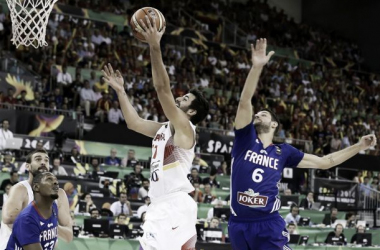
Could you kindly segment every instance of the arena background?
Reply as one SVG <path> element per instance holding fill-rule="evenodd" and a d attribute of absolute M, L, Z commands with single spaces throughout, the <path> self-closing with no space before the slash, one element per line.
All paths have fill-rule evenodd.
<path fill-rule="evenodd" d="M 142 182 L 134 172 L 136 164 L 143 167 L 142 176 L 149 178 L 149 163 L 151 151 L 151 140 L 128 129 L 122 120 L 107 116 L 117 98 L 113 91 L 99 83 L 103 64 L 110 62 L 125 75 L 126 90 L 140 116 L 159 121 L 166 121 L 151 84 L 149 49 L 131 35 L 129 20 L 135 10 L 149 5 L 160 10 L 166 18 L 167 26 L 162 42 L 163 58 L 171 79 L 174 96 L 182 95 L 191 87 L 199 87 L 208 96 L 211 106 L 210 115 L 198 127 L 196 155 L 192 166 L 199 169 L 201 179 L 215 178 L 211 191 L 212 203 L 198 202 L 199 227 L 206 231 L 210 226 L 209 209 L 228 208 L 230 161 L 230 152 L 233 145 L 233 121 L 240 93 L 250 66 L 249 44 L 257 38 L 267 37 L 270 50 L 277 52 L 263 72 L 257 92 L 252 101 L 255 111 L 265 107 L 275 110 L 283 125 L 275 139 L 277 143 L 287 142 L 308 153 L 323 155 L 356 143 L 362 135 L 373 133 L 380 137 L 380 116 L 379 53 L 380 36 L 376 29 L 379 22 L 380 3 L 376 1 L 310 0 L 226 1 L 141 1 L 123 0 L 101 1 L 63 0 L 56 4 L 49 20 L 46 40 L 49 46 L 39 49 L 21 46 L 18 50 L 11 43 L 11 24 L 6 0 L 0 0 L 0 121 L 7 119 L 15 138 L 22 139 L 21 149 L 7 149 L 1 144 L 0 182 L 8 178 L 13 167 L 19 172 L 19 181 L 28 178 L 22 167 L 26 153 L 40 145 L 48 150 L 51 158 L 58 157 L 68 176 L 59 176 L 60 187 L 69 182 L 75 186 L 75 193 L 66 190 L 73 210 L 80 199 L 79 193 L 91 193 L 95 205 L 101 210 L 105 202 L 116 202 L 121 191 L 127 191 L 134 215 L 126 220 L 131 233 L 124 239 L 112 239 L 108 237 L 91 237 L 83 231 L 84 220 L 89 218 L 88 214 L 79 213 L 72 216 L 80 234 L 69 244 L 60 239 L 57 249 L 139 249 L 138 241 L 132 239 L 140 234 L 141 219 L 137 215 L 137 209 L 145 203 L 137 194 Z M 297 227 L 299 235 L 310 236 L 305 245 L 290 245 L 295 249 L 357 249 L 350 244 L 346 246 L 325 246 L 324 241 L 332 228 L 321 223 L 332 207 L 338 208 L 338 219 L 345 219 L 347 212 L 356 214 L 355 222 L 364 221 L 372 238 L 373 249 L 380 245 L 379 193 L 380 162 L 379 151 L 377 147 L 359 154 L 346 162 L 328 171 L 285 169 L 280 187 L 283 202 L 280 212 L 284 218 L 289 212 L 288 200 L 299 204 L 309 191 L 313 191 L 315 201 L 320 203 L 321 210 L 301 210 L 300 215 L 311 220 L 312 224 Z M 229 249 L 227 223 L 223 216 L 218 227 L 223 233 L 222 239 L 214 238 L 206 242 L 199 238 L 196 249 Z M 87 79 L 94 91 L 91 108 L 87 114 L 81 99 L 80 90 Z M 104 174 L 112 179 L 109 188 L 104 188 L 104 178 L 93 178 L 92 158 L 98 158 Z M 120 159 L 126 158 L 127 167 L 110 166 L 104 163 L 112 148 Z M 355 227 L 343 230 L 349 244 L 356 231 Z M 64 80 L 64 67 L 73 81 Z M 114 224 L 115 218 L 103 215 L 104 219 Z M 134 150 L 135 159 L 128 159 L 129 150 Z M 294 195 L 286 196 L 282 193 L 289 188 Z M 2 204 L 4 190 L 0 190 L 0 209 Z M 79 155 L 72 155 L 74 149 L 79 151 Z"/>

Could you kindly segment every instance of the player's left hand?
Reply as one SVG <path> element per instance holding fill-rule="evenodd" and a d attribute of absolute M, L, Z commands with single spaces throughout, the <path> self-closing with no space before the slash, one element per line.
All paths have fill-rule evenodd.
<path fill-rule="evenodd" d="M 360 138 L 359 144 L 361 148 L 361 150 L 365 150 L 376 145 L 377 143 L 377 139 L 375 135 L 374 134 L 371 134 L 364 136 Z"/>
<path fill-rule="evenodd" d="M 141 18 L 139 23 L 143 28 L 145 30 L 136 29 L 136 31 L 142 34 L 147 42 L 150 46 L 157 45 L 159 45 L 160 41 L 162 37 L 165 32 L 165 27 L 160 31 L 157 30 L 156 21 L 156 17 L 152 17 L 153 23 L 153 25 L 147 15 L 145 17 L 145 23 Z M 147 26 L 146 24 L 147 22 Z"/>

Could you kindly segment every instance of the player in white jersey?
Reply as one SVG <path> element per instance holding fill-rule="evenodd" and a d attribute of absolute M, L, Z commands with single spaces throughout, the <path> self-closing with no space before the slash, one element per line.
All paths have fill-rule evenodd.
<path fill-rule="evenodd" d="M 49 158 L 46 151 L 42 149 L 39 150 L 35 150 L 28 154 L 26 160 L 26 166 L 29 172 L 29 179 L 21 182 L 11 187 L 9 196 L 2 209 L 2 218 L 0 232 L 0 249 L 5 249 L 12 231 L 13 224 L 18 214 L 34 200 L 33 192 L 31 186 L 34 176 L 41 172 L 47 172 L 49 167 Z M 58 233 L 61 238 L 68 242 L 72 241 L 73 237 L 72 226 L 72 221 L 70 215 L 68 199 L 63 189 L 59 189 L 58 193 L 59 197 L 57 201 L 58 209 L 58 220 L 59 224 Z"/>
<path fill-rule="evenodd" d="M 153 83 L 165 114 L 170 122 L 164 123 L 158 123 L 140 118 L 128 99 L 124 89 L 124 81 L 119 71 L 114 73 L 110 64 L 104 68 L 103 74 L 106 82 L 115 90 L 118 96 L 126 123 L 130 129 L 153 138 L 152 149 L 151 176 L 151 184 L 149 192 L 151 202 L 146 214 L 146 220 L 143 227 L 144 233 L 140 241 L 143 250 L 190 250 L 195 249 L 196 237 L 196 231 L 195 227 L 197 215 L 197 206 L 195 202 L 188 194 L 194 190 L 187 177 L 190 170 L 194 155 L 195 137 L 195 125 L 206 117 L 209 107 L 207 100 L 203 97 L 200 91 L 194 89 L 184 96 L 174 99 L 170 87 L 170 81 L 161 57 L 160 40 L 164 31 L 159 32 L 149 23 L 149 29 L 145 27 L 146 32 L 143 33 L 150 47 Z"/>

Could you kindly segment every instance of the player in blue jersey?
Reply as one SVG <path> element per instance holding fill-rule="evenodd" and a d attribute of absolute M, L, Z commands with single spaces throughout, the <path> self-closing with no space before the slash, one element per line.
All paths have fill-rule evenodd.
<path fill-rule="evenodd" d="M 253 116 L 251 100 L 255 91 L 262 69 L 274 53 L 273 50 L 266 55 L 266 39 L 258 39 L 255 48 L 252 44 L 252 60 L 253 66 L 250 71 L 241 95 L 235 122 L 235 139 L 232 151 L 231 176 L 231 214 L 228 227 L 231 244 L 234 250 L 261 250 L 290 249 L 288 245 L 288 234 L 285 228 L 285 222 L 278 212 L 280 205 L 278 185 L 284 167 L 314 168 L 325 169 L 338 165 L 356 154 L 360 151 L 376 145 L 376 137 L 372 135 L 363 136 L 358 143 L 342 150 L 322 157 L 304 153 L 285 143 L 276 145 L 272 143 L 273 137 L 278 127 L 279 122 L 275 114 L 269 110 L 262 110 Z"/>
<path fill-rule="evenodd" d="M 13 226 L 12 232 L 6 250 L 53 250 L 58 238 L 58 208 L 56 202 L 54 202 L 58 197 L 59 186 L 57 178 L 51 172 L 44 172 L 36 175 L 33 179 L 33 183 L 34 201 L 25 208 L 17 217 Z"/>

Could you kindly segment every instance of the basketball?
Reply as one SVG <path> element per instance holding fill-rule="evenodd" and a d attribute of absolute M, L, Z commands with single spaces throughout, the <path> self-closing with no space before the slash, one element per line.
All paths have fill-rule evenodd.
<path fill-rule="evenodd" d="M 136 11 L 132 16 L 130 22 L 134 37 L 143 42 L 146 42 L 145 39 L 142 34 L 135 30 L 136 28 L 139 29 L 144 30 L 143 26 L 141 24 L 140 26 L 141 19 L 144 21 L 146 26 L 149 26 L 146 22 L 145 16 L 148 15 L 149 18 L 152 25 L 153 25 L 153 17 L 157 18 L 156 21 L 156 26 L 158 31 L 162 31 L 165 27 L 166 26 L 166 22 L 164 17 L 162 13 L 158 10 L 154 8 L 150 7 L 145 7 Z"/>

